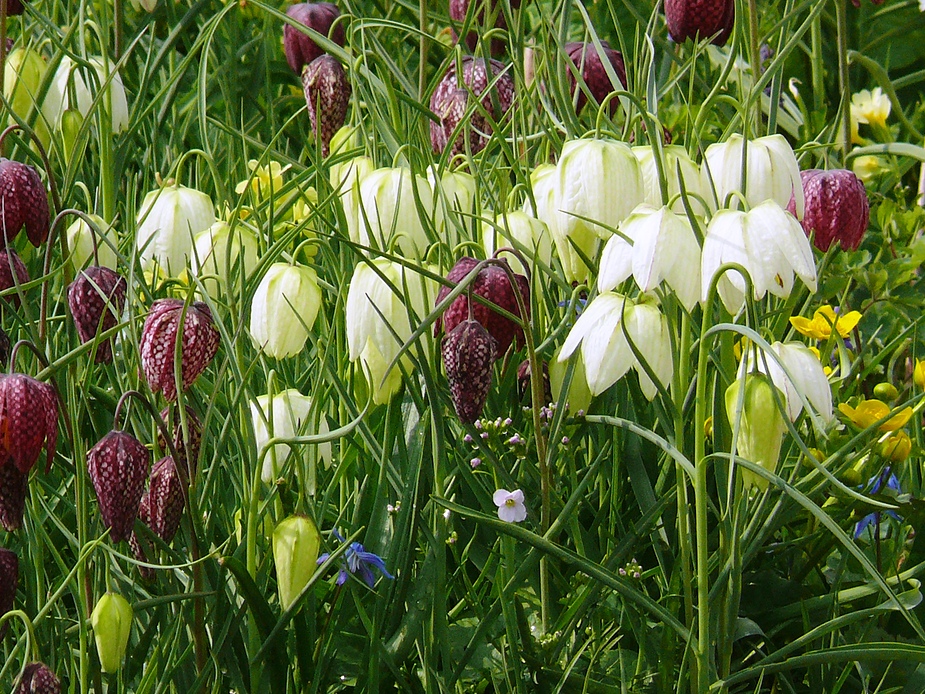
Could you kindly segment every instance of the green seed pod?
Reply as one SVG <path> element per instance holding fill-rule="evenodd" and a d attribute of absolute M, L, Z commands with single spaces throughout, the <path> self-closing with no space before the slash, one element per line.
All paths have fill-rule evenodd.
<path fill-rule="evenodd" d="M 314 523 L 309 518 L 302 516 L 291 516 L 277 525 L 272 534 L 272 544 L 281 606 L 283 610 L 288 609 L 305 586 L 315 571 L 320 543 L 320 536 Z"/>
<path fill-rule="evenodd" d="M 82 155 L 82 151 L 78 152 L 78 136 L 84 120 L 83 116 L 77 108 L 68 108 L 62 113 L 61 120 L 61 132 L 64 145 L 63 150 L 66 162 L 69 163 L 73 159 L 78 158 Z"/>
<path fill-rule="evenodd" d="M 103 672 L 116 673 L 121 667 L 127 646 L 133 618 L 133 609 L 126 599 L 115 593 L 106 593 L 98 602 L 91 615 L 91 621 L 100 661 Z"/>
<path fill-rule="evenodd" d="M 887 382 L 883 382 L 876 385 L 873 392 L 876 398 L 885 401 L 894 401 L 899 395 L 897 388 L 891 383 Z"/>

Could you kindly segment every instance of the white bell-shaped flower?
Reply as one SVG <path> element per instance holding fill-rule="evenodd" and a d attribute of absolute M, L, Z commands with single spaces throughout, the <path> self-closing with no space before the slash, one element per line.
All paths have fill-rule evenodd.
<path fill-rule="evenodd" d="M 702 284 L 702 299 L 706 300 L 714 274 L 725 264 L 738 263 L 747 270 L 752 280 L 755 299 L 761 299 L 767 292 L 780 297 L 790 296 L 796 274 L 812 291 L 816 289 L 816 270 L 809 242 L 799 223 L 775 201 L 769 200 L 746 212 L 735 210 L 720 210 L 713 216 L 707 229 L 702 254 L 701 274 Z M 745 299 L 745 282 L 739 272 L 730 270 L 725 272 L 718 282 L 719 295 L 728 311 L 734 315 L 743 307 Z"/>
<path fill-rule="evenodd" d="M 301 394 L 298 390 L 288 389 L 271 396 L 267 394 L 258 397 L 250 404 L 251 417 L 254 429 L 258 457 L 263 456 L 261 477 L 264 482 L 271 483 L 279 476 L 292 450 L 289 444 L 280 442 L 275 444 L 264 454 L 270 439 L 290 439 L 301 436 L 322 435 L 329 433 L 329 428 L 323 414 L 318 408 L 314 408 L 312 399 Z M 327 467 L 331 464 L 332 452 L 330 441 L 318 444 L 318 454 Z"/>
<path fill-rule="evenodd" d="M 383 250 L 389 248 L 395 239 L 398 252 L 410 258 L 423 257 L 430 242 L 426 226 L 421 214 L 428 215 L 433 208 L 433 195 L 431 187 L 426 178 L 413 174 L 405 167 L 375 169 L 360 180 L 359 193 L 358 230 L 360 243 Z"/>
<path fill-rule="evenodd" d="M 44 116 L 47 122 L 56 128 L 60 128 L 62 116 L 67 109 L 75 107 L 85 119 L 89 112 L 100 87 L 105 84 L 110 74 L 100 58 L 89 59 L 97 75 L 86 75 L 84 68 L 77 66 L 69 56 L 65 55 L 61 60 L 46 94 L 42 107 Z M 126 94 L 121 77 L 114 73 L 108 87 L 108 99 L 112 102 L 107 105 L 111 110 L 112 128 L 114 133 L 122 132 L 128 125 L 129 118 Z M 70 81 L 73 85 L 73 90 L 77 101 L 76 105 L 71 104 L 68 86 Z M 110 60 L 108 64 L 109 72 L 113 69 L 114 63 Z M 100 100 L 107 99 L 106 94 Z"/>
<path fill-rule="evenodd" d="M 398 390 L 401 384 L 401 371 L 397 368 L 389 369 L 404 342 L 409 339 L 413 331 L 410 313 L 416 315 L 418 320 L 427 314 L 435 293 L 433 282 L 395 262 L 382 258 L 358 264 L 353 274 L 348 292 L 345 310 L 346 317 L 348 354 L 350 361 L 360 360 L 368 374 L 375 404 L 386 404 Z"/>
<path fill-rule="evenodd" d="M 801 394 L 825 423 L 831 422 L 834 416 L 831 388 L 819 358 L 802 342 L 774 342 L 769 349 L 779 358 L 780 364 L 773 356 L 760 354 L 754 349 L 747 350 L 747 355 L 742 361 L 740 372 L 747 373 L 756 370 L 769 376 L 772 382 L 785 396 L 787 415 L 791 421 L 795 421 L 803 409 Z"/>
<path fill-rule="evenodd" d="M 577 251 L 576 247 L 587 257 L 592 258 L 596 256 L 600 242 L 599 237 L 586 228 L 576 229 L 569 239 L 560 232 L 557 202 L 557 192 L 558 175 L 557 168 L 551 164 L 542 164 L 531 172 L 531 186 L 535 203 L 535 210 L 529 198 L 525 205 L 525 212 L 545 223 L 555 246 L 557 254 L 562 264 L 565 277 L 569 282 L 584 282 L 588 277 L 589 269 Z"/>
<path fill-rule="evenodd" d="M 614 289 L 631 275 L 642 292 L 650 292 L 663 282 L 670 286 L 688 311 L 692 310 L 700 296 L 700 247 L 687 217 L 674 213 L 667 207 L 656 208 L 641 204 L 619 227 L 620 233 L 614 235 L 607 241 L 602 254 L 598 278 L 598 289 L 603 292 Z"/>
<path fill-rule="evenodd" d="M 94 214 L 87 215 L 96 223 L 96 227 L 102 232 L 104 238 L 99 238 L 89 224 L 81 218 L 77 219 L 68 226 L 66 233 L 68 248 L 70 252 L 69 259 L 76 271 L 88 266 L 96 264 L 93 252 L 95 238 L 99 266 L 116 269 L 118 262 L 118 258 L 112 246 L 118 246 L 118 240 L 114 229 L 100 217 Z"/>
<path fill-rule="evenodd" d="M 598 295 L 584 310 L 567 337 L 557 359 L 564 362 L 580 345 L 588 385 L 593 395 L 599 395 L 621 378 L 632 366 L 638 373 L 642 392 L 650 400 L 657 394 L 657 388 L 635 356 L 629 340 L 642 355 L 655 376 L 664 388 L 669 387 L 673 374 L 673 365 L 670 336 L 667 320 L 653 303 L 638 302 L 617 293 L 605 292 Z"/>
<path fill-rule="evenodd" d="M 270 357 L 281 359 L 293 356 L 302 350 L 321 306 L 322 296 L 315 271 L 307 266 L 276 263 L 269 268 L 255 291 L 251 307 L 250 332 L 255 342 Z"/>
<path fill-rule="evenodd" d="M 439 173 L 434 165 L 427 168 L 427 179 L 432 189 L 435 208 L 434 213 L 435 226 L 441 239 L 451 247 L 455 247 L 461 240 L 470 238 L 470 234 L 466 230 L 472 228 L 474 222 L 473 217 L 476 213 L 477 192 L 475 178 L 466 172 L 445 170 Z"/>
<path fill-rule="evenodd" d="M 361 243 L 359 222 L 360 212 L 360 183 L 364 177 L 375 169 L 374 160 L 365 156 L 359 156 L 341 163 L 331 164 L 330 169 L 330 181 L 333 188 L 340 197 L 346 220 L 348 238 L 355 243 Z"/>
<path fill-rule="evenodd" d="M 776 134 L 748 141 L 738 134 L 732 134 L 727 141 L 714 144 L 707 148 L 703 165 L 704 176 L 715 190 L 717 207 L 725 207 L 727 196 L 734 192 L 741 193 L 749 205 L 754 207 L 770 199 L 776 201 L 780 207 L 785 209 L 793 196 L 797 218 L 802 220 L 804 209 L 804 197 L 798 162 L 791 147 L 782 135 Z M 747 160 L 745 185 L 743 190 L 743 155 Z M 739 201 L 734 199 L 729 204 L 733 209 L 739 206 Z M 713 202 L 712 193 L 708 199 Z"/>
<path fill-rule="evenodd" d="M 27 47 L 18 47 L 7 55 L 4 67 L 4 95 L 11 107 L 11 112 L 28 124 L 32 124 L 34 132 L 47 150 L 50 139 L 48 127 L 41 110 L 40 90 L 47 70 L 46 62 L 38 51 Z M 11 114 L 7 124 L 13 125 L 16 121 Z"/>
<path fill-rule="evenodd" d="M 487 257 L 491 257 L 497 249 L 507 246 L 515 248 L 525 254 L 528 259 L 532 259 L 547 266 L 551 263 L 552 247 L 552 240 L 547 226 L 544 222 L 521 211 L 517 210 L 505 214 L 497 215 L 492 222 L 482 221 L 482 241 Z M 527 270 L 516 256 L 510 254 L 505 256 L 514 272 L 520 274 L 527 274 Z"/>
<path fill-rule="evenodd" d="M 665 174 L 669 199 L 673 198 L 681 193 L 680 180 L 682 179 L 694 214 L 705 215 L 709 212 L 709 201 L 712 196 L 707 182 L 700 167 L 690 158 L 685 148 L 678 145 L 667 145 L 663 147 Z M 644 182 L 645 202 L 657 208 L 663 205 L 655 155 L 651 146 L 634 146 L 632 150 L 639 163 Z M 672 211 L 680 215 L 686 214 L 683 199 L 678 198 L 671 205 Z"/>
<path fill-rule="evenodd" d="M 227 222 L 220 220 L 196 236 L 192 264 L 194 273 L 200 277 L 207 292 L 213 298 L 218 298 L 221 293 L 237 286 L 239 273 L 243 271 L 243 277 L 248 277 L 256 267 L 258 260 L 259 246 L 257 236 L 251 228 L 240 222 L 233 227 Z"/>
<path fill-rule="evenodd" d="M 136 245 L 140 252 L 142 265 L 145 270 L 152 270 L 156 265 L 169 276 L 176 277 L 184 270 L 191 255 L 195 238 L 199 233 L 208 229 L 215 221 L 214 206 L 209 196 L 199 191 L 174 183 L 149 192 L 144 198 L 137 217 Z"/>

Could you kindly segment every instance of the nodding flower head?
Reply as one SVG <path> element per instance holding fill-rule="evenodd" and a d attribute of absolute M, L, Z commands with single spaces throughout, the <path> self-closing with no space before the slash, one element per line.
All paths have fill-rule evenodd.
<path fill-rule="evenodd" d="M 0 157 L 0 223 L 2 227 L 3 243 L 10 244 L 24 226 L 30 243 L 36 248 L 47 240 L 50 230 L 50 215 L 46 190 L 36 170 L 28 165 Z"/>

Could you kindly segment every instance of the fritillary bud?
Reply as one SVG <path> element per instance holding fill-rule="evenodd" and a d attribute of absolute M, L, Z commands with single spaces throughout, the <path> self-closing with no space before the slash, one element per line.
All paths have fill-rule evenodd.
<path fill-rule="evenodd" d="M 624 61 L 621 53 L 610 48 L 609 43 L 601 41 L 603 55 L 610 63 L 619 82 L 613 85 L 601 57 L 593 43 L 574 42 L 566 44 L 565 49 L 566 53 L 579 71 L 582 79 L 597 103 L 602 104 L 608 96 L 615 91 L 624 89 L 627 83 Z M 587 100 L 584 90 L 579 87 L 570 69 L 567 73 L 572 96 L 577 91 L 576 113 L 581 113 Z M 612 118 L 620 105 L 619 99 L 612 97 L 609 101 L 608 108 Z"/>
<path fill-rule="evenodd" d="M 320 543 L 320 536 L 316 527 L 312 520 L 303 516 L 291 516 L 278 524 L 272 533 L 272 546 L 281 608 L 285 610 L 291 606 L 316 570 L 316 564 Z"/>
<path fill-rule="evenodd" d="M 116 673 L 121 667 L 129 639 L 133 618 L 133 609 L 126 599 L 115 593 L 106 593 L 97 603 L 90 617 L 102 671 L 108 673 Z"/>
<path fill-rule="evenodd" d="M 139 517 L 151 528 L 152 532 L 168 544 L 178 531 L 185 505 L 185 495 L 182 479 L 172 457 L 168 456 L 158 461 L 152 468 L 149 489 L 139 505 Z"/>
<path fill-rule="evenodd" d="M 88 472 L 97 495 L 104 525 L 110 529 L 110 537 L 113 542 L 118 542 L 129 537 L 135 523 L 149 470 L 149 451 L 135 437 L 123 431 L 113 431 L 108 434 L 87 453 Z"/>
<path fill-rule="evenodd" d="M 68 289 L 68 303 L 81 344 L 94 340 L 98 334 L 115 327 L 124 306 L 127 286 L 125 278 L 107 267 L 92 266 L 81 272 Z M 98 343 L 95 359 L 96 363 L 112 363 L 112 348 L 110 338 Z"/>
<path fill-rule="evenodd" d="M 345 30 L 342 21 L 331 29 L 341 12 L 334 4 L 322 2 L 323 3 L 301 3 L 293 5 L 285 12 L 288 16 L 331 40 L 339 46 L 343 46 L 345 42 Z M 284 48 L 288 64 L 296 75 L 302 74 L 303 68 L 325 53 L 309 36 L 287 23 L 283 28 Z"/>
<path fill-rule="evenodd" d="M 302 75 L 303 88 L 313 132 L 316 138 L 320 138 L 322 154 L 327 157 L 329 151 L 329 145 L 333 136 L 345 123 L 351 91 L 351 85 L 341 64 L 332 56 L 326 54 L 317 58 L 304 69 Z"/>

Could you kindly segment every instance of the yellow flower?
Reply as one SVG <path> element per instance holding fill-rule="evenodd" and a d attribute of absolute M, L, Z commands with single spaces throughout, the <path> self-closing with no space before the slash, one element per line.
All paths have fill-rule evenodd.
<path fill-rule="evenodd" d="M 902 462 L 906 460 L 910 455 L 912 446 L 911 439 L 905 431 L 899 431 L 890 436 L 880 444 L 879 452 L 881 456 L 895 463 Z"/>
<path fill-rule="evenodd" d="M 292 208 L 292 214 L 293 222 L 298 224 L 312 215 L 317 207 L 318 201 L 318 196 L 315 188 L 309 187 L 302 196 L 298 197 L 294 202 Z M 310 224 L 307 229 L 315 229 L 314 224 Z"/>
<path fill-rule="evenodd" d="M 292 165 L 282 166 L 279 162 L 271 160 L 267 166 L 259 166 L 258 160 L 249 160 L 247 165 L 249 170 L 254 172 L 252 176 L 236 184 L 235 192 L 240 195 L 246 191 L 249 185 L 254 194 L 260 199 L 265 199 L 283 188 L 283 175 Z"/>
<path fill-rule="evenodd" d="M 887 417 L 890 413 L 890 407 L 880 400 L 873 399 L 860 401 L 855 409 L 846 403 L 839 404 L 838 408 L 851 422 L 860 428 L 865 429 L 870 427 Z M 880 431 L 894 431 L 904 426 L 912 416 L 913 412 L 912 407 L 906 407 L 878 426 Z"/>
<path fill-rule="evenodd" d="M 885 160 L 881 157 L 876 155 L 862 155 L 854 158 L 852 162 L 852 171 L 864 182 L 869 182 L 881 174 L 887 167 Z"/>
<path fill-rule="evenodd" d="M 844 315 L 837 315 L 832 307 L 828 305 L 824 305 L 815 311 L 812 320 L 800 316 L 790 317 L 791 325 L 800 333 L 805 336 L 820 340 L 830 339 L 833 326 L 840 337 L 847 338 L 860 320 L 861 314 L 857 311 L 851 311 Z"/>
<path fill-rule="evenodd" d="M 924 389 L 925 389 L 925 361 L 917 360 L 915 366 L 913 374 L 913 380 L 916 385 Z"/>
<path fill-rule="evenodd" d="M 891 103 L 888 97 L 882 93 L 881 88 L 877 87 L 871 91 L 863 90 L 852 96 L 851 113 L 859 123 L 884 126 L 891 110 Z"/>

